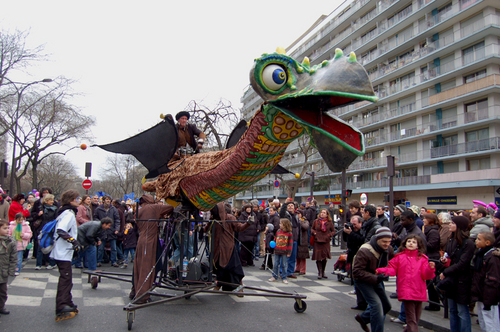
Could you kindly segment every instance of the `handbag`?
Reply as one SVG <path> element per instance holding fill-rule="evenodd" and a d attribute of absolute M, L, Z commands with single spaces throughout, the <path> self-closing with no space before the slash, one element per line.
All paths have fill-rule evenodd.
<path fill-rule="evenodd" d="M 315 239 L 314 235 L 311 234 L 310 241 L 310 245 L 313 246 L 315 241 Z M 313 225 L 313 229 L 315 228 L 316 222 L 316 220 Z"/>

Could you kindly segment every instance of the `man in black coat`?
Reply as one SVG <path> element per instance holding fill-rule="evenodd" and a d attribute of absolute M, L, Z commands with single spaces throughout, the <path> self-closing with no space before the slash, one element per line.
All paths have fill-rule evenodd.
<path fill-rule="evenodd" d="M 376 210 L 377 212 L 377 216 L 379 224 L 383 227 L 390 227 L 390 225 L 389 221 L 385 215 L 384 206 L 382 205 L 378 205 Z"/>
<path fill-rule="evenodd" d="M 119 231 L 120 227 L 120 219 L 119 214 L 115 207 L 111 206 L 111 198 L 108 194 L 103 197 L 103 204 L 97 207 L 94 213 L 93 220 L 101 220 L 106 217 L 112 218 L 113 222 L 112 226 L 104 233 L 101 239 L 101 243 L 98 248 L 97 266 L 101 266 L 103 260 L 104 248 L 106 243 L 110 242 L 111 254 L 110 260 L 113 267 L 120 267 L 117 263 L 117 252 L 116 243 L 117 235 Z"/>
<path fill-rule="evenodd" d="M 370 242 L 371 238 L 375 233 L 377 229 L 381 227 L 376 216 L 376 209 L 375 207 L 371 205 L 367 205 L 364 210 L 362 214 L 363 220 L 364 220 L 361 231 L 364 237 L 364 241 L 365 243 Z"/>

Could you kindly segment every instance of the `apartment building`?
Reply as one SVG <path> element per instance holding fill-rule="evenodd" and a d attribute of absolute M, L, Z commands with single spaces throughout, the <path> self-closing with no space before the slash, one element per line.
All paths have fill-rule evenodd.
<path fill-rule="evenodd" d="M 389 189 L 387 174 L 387 156 L 394 155 L 396 163 L 396 175 L 393 179 L 396 203 L 406 202 L 436 210 L 471 209 L 473 200 L 500 203 L 500 0 L 381 0 L 347 1 L 314 26 L 287 50 L 287 54 L 300 61 L 306 55 L 314 65 L 333 58 L 335 49 L 342 48 L 345 54 L 354 51 L 370 76 L 375 91 L 380 99 L 377 103 L 363 102 L 331 110 L 330 113 L 359 128 L 365 136 L 366 154 L 353 162 L 347 170 L 347 188 L 353 190 L 352 199 L 358 199 L 361 193 L 368 195 L 368 203 L 382 204 Z M 333 195 L 340 194 L 342 174 L 330 172 L 317 152 L 305 160 L 296 141 L 288 150 L 281 164 L 294 172 L 306 167 L 322 185 L 313 192 L 320 205 L 327 204 Z M 249 191 L 239 194 L 235 200 L 249 199 L 252 195 L 262 200 L 270 196 L 287 196 L 283 190 L 272 190 L 273 175 Z M 244 119 L 251 117 L 263 101 L 249 87 L 242 98 Z M 298 188 L 297 199 L 301 200 L 310 195 L 310 184 L 307 180 Z"/>

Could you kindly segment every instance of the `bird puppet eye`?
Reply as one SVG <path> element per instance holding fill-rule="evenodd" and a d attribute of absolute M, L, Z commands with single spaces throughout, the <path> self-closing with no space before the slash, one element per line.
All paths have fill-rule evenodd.
<path fill-rule="evenodd" d="M 275 91 L 279 90 L 286 83 L 287 79 L 287 74 L 283 67 L 275 64 L 267 65 L 262 72 L 262 81 L 268 89 Z"/>

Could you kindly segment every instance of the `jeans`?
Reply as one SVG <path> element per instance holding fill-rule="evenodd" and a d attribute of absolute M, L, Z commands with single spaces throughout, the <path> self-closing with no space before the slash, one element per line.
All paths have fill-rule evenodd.
<path fill-rule="evenodd" d="M 193 251 L 194 239 L 194 235 L 189 236 L 188 234 L 188 236 L 184 238 L 184 248 L 183 253 L 184 255 L 188 260 L 194 257 Z M 176 247 L 176 248 L 173 255 L 173 261 L 178 262 L 180 258 L 181 260 L 180 253 L 180 244 L 179 237 L 178 233 L 174 233 L 174 243 Z"/>
<path fill-rule="evenodd" d="M 403 302 L 401 302 L 400 312 L 398 318 L 399 319 L 405 323 L 407 322 L 406 316 L 406 312 L 405 307 Z"/>
<path fill-rule="evenodd" d="M 471 321 L 470 316 L 469 309 L 468 305 L 456 303 L 453 299 L 448 299 L 449 314 L 450 326 L 450 332 L 471 332 Z"/>
<path fill-rule="evenodd" d="M 42 252 L 40 246 L 38 246 L 36 256 L 36 266 L 41 267 L 43 263 L 43 259 L 45 255 L 47 261 L 48 259 L 50 267 L 51 266 L 55 266 L 56 265 L 55 260 L 52 259 L 48 257 L 50 255 L 46 254 L 42 254 L 44 253 Z"/>
<path fill-rule="evenodd" d="M 104 246 L 105 248 L 106 241 L 109 241 L 111 250 L 111 254 L 110 261 L 111 259 L 111 264 L 117 263 L 117 256 L 116 239 L 110 239 L 105 241 L 101 241 L 101 245 L 99 245 L 98 250 L 97 261 L 98 263 L 102 263 L 104 251 Z"/>
<path fill-rule="evenodd" d="M 261 233 L 260 231 L 257 235 L 257 240 L 254 246 L 253 252 L 254 256 L 254 257 L 259 258 L 260 256 L 260 241 Z"/>
<path fill-rule="evenodd" d="M 293 247 L 291 256 L 287 258 L 288 263 L 288 267 L 286 271 L 288 277 L 289 276 L 294 274 L 296 265 L 297 247 L 298 245 L 297 241 L 294 241 L 293 243 Z"/>
<path fill-rule="evenodd" d="M 274 254 L 274 258 L 273 277 L 278 280 L 279 275 L 279 271 L 283 271 L 281 273 L 281 278 L 286 281 L 288 274 L 286 273 L 287 269 L 287 256 L 285 255 L 280 255 Z"/>
<path fill-rule="evenodd" d="M 130 263 L 129 262 L 128 258 L 130 253 L 131 259 L 131 261 L 133 261 L 135 256 L 135 248 L 126 248 L 128 249 L 124 249 L 124 257 L 123 257 L 125 265 L 126 264 Z"/>
<path fill-rule="evenodd" d="M 19 250 L 21 251 L 17 251 L 17 259 L 18 259 L 16 268 L 16 272 L 21 272 L 22 264 L 23 260 L 24 250 Z"/>
<path fill-rule="evenodd" d="M 122 248 L 122 241 L 117 241 L 117 259 L 119 260 L 123 260 L 124 258 L 124 256 Z"/>
<path fill-rule="evenodd" d="M 93 271 L 97 269 L 97 256 L 96 251 L 97 253 L 96 246 L 91 244 L 83 254 L 84 258 L 84 263 L 85 261 L 89 270 Z"/>
<path fill-rule="evenodd" d="M 362 319 L 365 323 L 370 323 L 371 331 L 376 332 L 384 332 L 384 324 L 385 316 L 391 309 L 391 305 L 387 296 L 383 282 L 376 285 L 373 285 L 355 280 L 354 282 L 356 289 L 360 291 L 368 304 L 368 308 L 362 313 L 360 315 Z"/>

